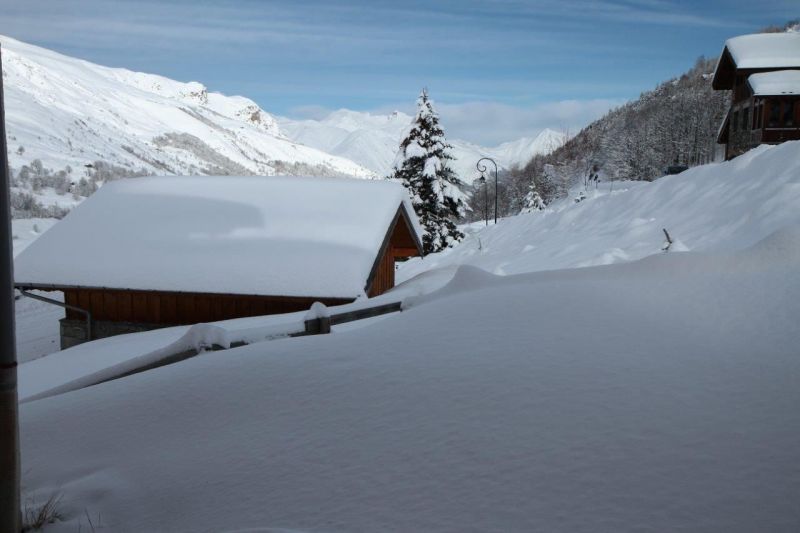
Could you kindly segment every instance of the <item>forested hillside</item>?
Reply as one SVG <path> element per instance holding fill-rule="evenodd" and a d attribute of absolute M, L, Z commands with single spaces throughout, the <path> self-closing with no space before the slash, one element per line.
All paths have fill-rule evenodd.
<path fill-rule="evenodd" d="M 535 157 L 522 168 L 513 169 L 502 176 L 498 194 L 500 215 L 515 214 L 526 207 L 525 200 L 533 184 L 546 203 L 566 195 L 570 187 L 579 182 L 619 180 L 653 180 L 663 175 L 666 167 L 675 164 L 692 166 L 713 160 L 716 148 L 716 135 L 728 102 L 728 92 L 712 90 L 710 82 L 717 59 L 700 57 L 690 70 L 676 78 L 666 81 L 653 90 L 643 93 L 639 98 L 613 110 L 589 125 L 550 154 Z M 494 203 L 491 183 L 487 191 L 477 187 L 472 200 L 473 216 L 479 219 L 483 214 L 486 191 L 490 205 Z"/>
<path fill-rule="evenodd" d="M 579 183 L 586 184 L 617 180 L 651 181 L 663 175 L 668 167 L 674 165 L 693 166 L 713 161 L 717 155 L 716 137 L 730 98 L 727 91 L 714 91 L 710 85 L 717 59 L 700 57 L 692 68 L 680 76 L 662 83 L 653 90 L 643 93 L 639 98 L 611 111 L 598 120 L 590 124 L 552 153 L 536 156 L 523 167 L 504 173 L 498 191 L 498 208 L 500 215 L 515 214 L 531 206 L 526 205 L 526 197 L 530 200 L 534 189 L 546 203 L 567 195 L 569 188 Z M 485 204 L 493 205 L 494 188 L 490 185 L 486 189 L 476 185 L 470 204 L 473 219 L 484 216 Z M 800 22 L 793 20 L 784 25 L 764 28 L 763 32 L 799 31 Z"/>

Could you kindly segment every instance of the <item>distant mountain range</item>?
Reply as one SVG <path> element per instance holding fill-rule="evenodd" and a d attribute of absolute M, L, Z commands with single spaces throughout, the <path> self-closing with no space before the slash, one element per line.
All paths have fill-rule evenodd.
<path fill-rule="evenodd" d="M 322 120 L 297 120 L 275 117 L 247 98 L 211 92 L 199 82 L 179 82 L 161 76 L 96 65 L 0 35 L 3 51 L 3 71 L 10 166 L 17 175 L 12 192 L 17 216 L 60 216 L 44 213 L 34 203 L 66 210 L 110 178 L 146 174 L 291 175 L 381 177 L 389 174 L 400 142 L 413 117 L 400 112 L 383 115 L 346 110 L 335 111 Z M 475 163 L 483 156 L 493 157 L 501 168 L 523 165 L 535 155 L 548 153 L 565 143 L 565 135 L 547 129 L 534 138 L 524 138 L 494 147 L 484 147 L 451 138 L 454 171 L 467 183 L 476 176 Z M 88 178 L 92 183 L 77 185 L 82 178 Z"/>
<path fill-rule="evenodd" d="M 277 117 L 281 131 L 290 138 L 298 142 L 353 161 L 382 176 L 389 174 L 401 140 L 413 117 L 398 111 L 385 115 L 341 109 L 320 120 L 295 120 Z M 525 165 L 534 155 L 550 153 L 566 141 L 566 135 L 546 128 L 534 138 L 523 138 L 493 147 L 485 147 L 458 139 L 448 139 L 453 147 L 452 154 L 455 158 L 452 167 L 463 181 L 474 177 L 476 162 L 482 157 L 493 157 L 501 168 Z"/>
<path fill-rule="evenodd" d="M 247 98 L 210 92 L 202 84 L 195 82 L 183 83 L 159 76 L 100 66 L 1 36 L 2 44 L 8 142 L 12 169 L 38 159 L 55 171 L 69 166 L 76 170 L 97 161 L 154 174 L 284 174 L 343 175 L 371 177 L 373 172 L 353 162 L 295 142 L 283 135 L 273 117 Z"/>

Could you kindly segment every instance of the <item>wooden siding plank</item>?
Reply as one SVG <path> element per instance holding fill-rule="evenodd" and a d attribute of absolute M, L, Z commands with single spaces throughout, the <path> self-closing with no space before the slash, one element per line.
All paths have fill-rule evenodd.
<path fill-rule="evenodd" d="M 132 297 L 132 293 L 126 291 L 122 291 L 117 294 L 117 311 L 120 321 L 129 322 L 133 320 Z"/>
<path fill-rule="evenodd" d="M 147 294 L 143 292 L 135 292 L 131 294 L 131 301 L 132 309 L 131 320 L 137 322 L 148 322 L 149 315 L 148 310 Z"/>
<path fill-rule="evenodd" d="M 177 298 L 175 294 L 165 293 L 161 293 L 160 300 L 161 298 L 161 306 L 162 324 L 178 324 L 182 322 L 178 319 Z"/>

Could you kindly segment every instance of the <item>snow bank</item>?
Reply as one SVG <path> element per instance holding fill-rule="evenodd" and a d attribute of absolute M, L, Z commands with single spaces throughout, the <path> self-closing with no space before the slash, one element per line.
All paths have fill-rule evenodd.
<path fill-rule="evenodd" d="M 398 280 L 410 279 L 419 273 L 444 266 L 474 265 L 496 274 L 510 274 L 542 270 L 600 265 L 634 260 L 660 252 L 664 240 L 663 227 L 687 250 L 714 251 L 746 248 L 782 227 L 800 223 L 800 142 L 794 141 L 775 146 L 762 146 L 728 162 L 695 167 L 678 175 L 664 177 L 652 183 L 601 184 L 598 190 L 589 190 L 587 199 L 577 203 L 568 200 L 545 210 L 504 219 L 480 232 L 472 233 L 455 247 L 444 252 L 403 263 L 397 274 Z"/>
<path fill-rule="evenodd" d="M 797 356 L 797 317 L 800 312 L 800 229 L 788 228 L 746 250 L 735 252 L 658 254 L 641 261 L 601 267 L 498 277 L 469 267 L 459 271 L 449 286 L 400 313 L 365 327 L 332 335 L 281 340 L 201 355 L 187 361 L 71 393 L 21 405 L 24 485 L 33 495 L 62 491 L 63 531 L 75 531 L 87 513 L 117 531 L 209 531 L 277 528 L 310 531 L 794 531 L 800 523 L 799 497 L 800 360 Z"/>
<path fill-rule="evenodd" d="M 23 251 L 15 260 L 16 283 L 218 293 L 354 298 L 360 296 L 384 238 L 399 207 L 404 205 L 413 225 L 420 231 L 405 188 L 391 182 L 350 179 L 281 177 L 166 177 L 120 180 L 107 184 Z"/>

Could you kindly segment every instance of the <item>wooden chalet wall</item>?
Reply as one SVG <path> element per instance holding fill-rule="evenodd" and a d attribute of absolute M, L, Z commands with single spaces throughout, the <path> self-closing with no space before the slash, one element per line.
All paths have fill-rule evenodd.
<path fill-rule="evenodd" d="M 800 140 L 800 99 L 793 95 L 766 95 L 754 96 L 748 81 L 749 76 L 759 73 L 770 72 L 788 69 L 784 67 L 771 67 L 739 69 L 726 46 L 723 51 L 711 86 L 716 90 L 731 90 L 731 99 L 725 128 L 717 142 L 725 143 L 725 159 L 729 160 L 761 144 L 777 144 L 790 140 Z M 786 105 L 791 106 L 789 114 L 793 118 L 788 125 L 786 119 Z"/>
<path fill-rule="evenodd" d="M 66 304 L 91 312 L 93 323 L 118 323 L 145 329 L 174 325 L 193 324 L 253 316 L 287 313 L 307 310 L 314 302 L 319 301 L 329 307 L 352 302 L 353 298 L 324 298 L 200 293 L 119 289 L 111 288 L 52 287 L 48 290 L 63 290 Z M 370 297 L 380 295 L 395 286 L 395 260 L 420 255 L 420 248 L 405 210 L 401 205 L 387 232 L 364 289 Z M 76 310 L 66 309 L 66 320 L 79 322 L 85 320 L 85 316 Z M 115 330 L 114 334 L 127 331 Z"/>
<path fill-rule="evenodd" d="M 253 316 L 293 312 L 306 310 L 317 300 L 329 306 L 347 303 L 352 299 L 302 298 L 224 294 L 192 293 L 106 289 L 74 288 L 64 290 L 65 303 L 90 311 L 94 321 L 129 322 L 160 326 L 190 324 Z M 67 308 L 66 319 L 83 320 L 85 316 Z"/>
<path fill-rule="evenodd" d="M 376 261 L 373 273 L 368 286 L 367 293 L 370 298 L 382 294 L 395 286 L 395 261 L 421 255 L 416 240 L 412 234 L 411 226 L 402 207 L 401 207 L 389 229 L 379 257 Z"/>
<path fill-rule="evenodd" d="M 793 96 L 755 96 L 751 95 L 747 98 L 731 104 L 730 115 L 727 134 L 724 138 L 726 142 L 726 159 L 731 159 L 760 144 L 777 144 L 790 140 L 800 140 L 800 98 Z"/>
<path fill-rule="evenodd" d="M 368 297 L 373 297 L 381 294 L 394 287 L 395 281 L 395 259 L 390 246 L 378 261 L 377 271 L 375 277 L 368 293 Z"/>

